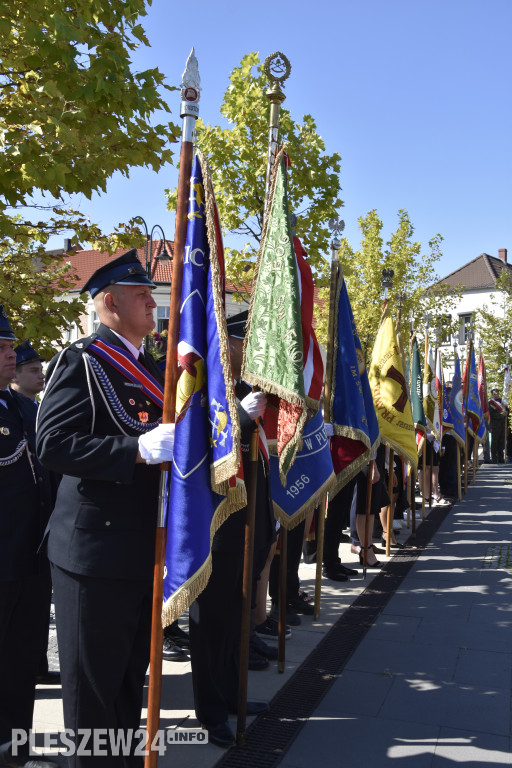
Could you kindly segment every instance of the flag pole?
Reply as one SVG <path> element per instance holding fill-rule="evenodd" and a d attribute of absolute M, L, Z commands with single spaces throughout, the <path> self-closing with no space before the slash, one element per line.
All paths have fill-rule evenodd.
<path fill-rule="evenodd" d="M 423 482 L 422 495 L 422 520 L 425 516 L 425 498 L 426 476 L 426 463 L 427 435 L 426 431 L 422 459 L 422 478 Z M 427 313 L 425 316 L 426 325 L 425 330 L 425 343 L 424 366 L 424 376 L 428 362 L 429 343 L 428 336 L 428 332 L 430 315 Z M 431 498 L 432 491 L 431 486 L 429 496 Z M 427 431 L 428 429 L 428 419 L 427 421 Z"/>
<path fill-rule="evenodd" d="M 197 59 L 192 47 L 183 73 L 181 87 L 181 106 L 180 115 L 183 119 L 175 229 L 171 288 L 162 423 L 175 423 L 176 392 L 178 372 L 177 361 L 177 347 L 179 334 L 181 290 L 189 195 L 195 121 L 199 114 L 200 82 Z M 144 768 L 156 768 L 158 760 L 158 751 L 150 748 L 159 730 L 162 677 L 163 626 L 162 619 L 164 562 L 166 545 L 166 528 L 164 523 L 168 498 L 167 492 L 170 463 L 161 464 L 159 508 L 155 545 L 149 682 L 148 689 L 147 740 Z"/>
<path fill-rule="evenodd" d="M 390 529 L 392 525 L 391 521 L 392 509 L 392 469 L 394 462 L 394 450 L 388 445 L 388 493 L 390 501 L 387 512 L 386 554 L 386 556 L 390 556 Z M 384 295 L 382 311 L 384 312 L 387 306 L 388 300 L 388 289 L 392 287 L 392 278 L 394 274 L 393 270 L 383 270 L 382 273 L 383 278 L 382 283 L 384 290 Z M 369 518 L 369 508 L 367 504 L 367 515 Z M 365 541 L 365 552 L 366 554 L 367 541 Z M 365 539 L 367 539 L 367 532 L 365 529 Z"/>
<path fill-rule="evenodd" d="M 471 358 L 473 341 L 472 336 L 472 330 L 470 330 L 468 348 L 466 360 L 466 369 L 467 377 L 466 381 L 465 404 L 464 410 L 465 414 L 465 448 L 464 471 L 464 493 L 467 494 L 468 478 L 468 469 L 469 437 L 469 433 L 468 429 L 469 423 L 469 419 L 467 409 L 469 400 L 470 372 L 470 362 Z"/>
<path fill-rule="evenodd" d="M 286 97 L 281 88 L 291 72 L 291 65 L 286 56 L 280 52 L 274 52 L 264 60 L 264 71 L 271 85 L 265 94 L 270 106 L 265 196 L 263 224 L 269 214 L 268 210 L 274 165 L 274 161 L 278 151 L 280 108 Z M 287 540 L 288 536 L 287 529 L 281 525 L 279 533 L 280 539 L 279 584 L 278 653 L 277 668 L 279 673 L 284 673 L 285 667 L 286 603 Z"/>
<path fill-rule="evenodd" d="M 324 422 L 332 423 L 331 401 L 332 393 L 333 360 L 334 340 L 335 310 L 338 280 L 340 265 L 336 255 L 340 246 L 340 242 L 335 236 L 331 243 L 331 265 L 328 324 L 327 354 L 324 387 Z M 325 518 L 328 512 L 328 495 L 322 495 L 318 508 L 318 515 L 316 561 L 315 596 L 314 609 L 314 620 L 318 619 L 320 612 L 321 586 L 324 542 Z M 333 218 L 329 223 L 334 233 L 340 225 Z"/>
<path fill-rule="evenodd" d="M 458 497 L 459 502 L 462 497 L 461 471 L 461 448 L 458 440 L 456 440 L 457 446 L 457 475 Z M 455 374 L 456 364 L 458 359 L 457 350 L 457 343 L 455 340 L 453 345 L 454 349 L 454 372 Z"/>
<path fill-rule="evenodd" d="M 411 535 L 415 538 L 416 530 L 416 494 L 415 490 L 417 473 L 411 465 L 410 470 L 410 514 L 412 515 L 411 526 Z M 412 356 L 413 348 L 412 343 L 414 335 L 413 318 L 413 314 L 411 309 L 409 319 L 410 320 L 409 327 L 410 334 L 409 353 L 409 388 L 412 389 L 412 380 L 411 376 L 412 370 Z"/>

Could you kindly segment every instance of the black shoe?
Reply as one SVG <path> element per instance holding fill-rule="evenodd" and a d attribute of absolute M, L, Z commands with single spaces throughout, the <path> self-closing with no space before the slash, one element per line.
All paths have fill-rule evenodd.
<path fill-rule="evenodd" d="M 164 629 L 164 636 L 172 640 L 178 647 L 183 648 L 190 648 L 190 639 L 188 633 L 183 630 L 178 624 L 177 622 L 173 622 L 173 623 Z"/>
<path fill-rule="evenodd" d="M 164 636 L 162 658 L 168 661 L 187 661 L 188 657 L 186 653 L 180 648 L 168 637 Z"/>
<path fill-rule="evenodd" d="M 246 716 L 256 716 L 260 715 L 269 711 L 269 706 L 267 702 L 259 701 L 254 701 L 248 700 L 246 703 Z M 233 709 L 230 709 L 230 714 L 238 714 L 238 708 L 234 707 Z"/>
<path fill-rule="evenodd" d="M 32 759 L 22 764 L 24 768 L 59 768 L 59 764 L 52 760 L 43 758 L 41 759 Z"/>
<path fill-rule="evenodd" d="M 405 548 L 405 545 L 401 543 L 395 541 L 395 542 L 390 543 L 390 549 L 401 549 Z M 382 538 L 381 542 L 385 549 L 386 545 L 386 539 Z"/>
<path fill-rule="evenodd" d="M 270 660 L 277 660 L 278 656 L 278 650 L 275 646 L 271 646 L 266 643 L 259 637 L 253 632 L 250 637 L 250 649 L 254 651 L 261 656 Z"/>
<path fill-rule="evenodd" d="M 27 760 L 20 757 L 16 759 L 13 756 L 11 759 L 5 758 L 5 761 L 0 763 L 1 768 L 60 768 L 60 765 L 54 761 L 43 757 L 39 757 Z"/>
<path fill-rule="evenodd" d="M 358 575 L 358 570 L 350 568 L 347 567 L 341 564 L 340 563 L 337 567 L 337 568 L 340 572 L 348 576 L 353 576 Z"/>
<path fill-rule="evenodd" d="M 264 623 L 255 626 L 255 635 L 266 640 L 278 640 L 278 622 L 271 617 L 269 615 Z M 290 639 L 292 634 L 290 627 L 286 626 L 285 629 L 285 639 Z"/>
<path fill-rule="evenodd" d="M 366 567 L 369 568 L 381 568 L 384 564 L 377 560 L 372 564 L 367 563 Z M 362 551 L 359 555 L 360 563 L 363 567 L 364 561 L 363 556 L 363 552 Z M 371 544 L 368 548 L 368 550 L 373 549 L 375 552 L 375 547 Z"/>
<path fill-rule="evenodd" d="M 215 726 L 211 726 L 203 725 L 202 727 L 208 732 L 209 742 L 223 748 L 227 749 L 235 744 L 235 737 L 227 722 L 223 722 Z"/>
<path fill-rule="evenodd" d="M 340 570 L 332 568 L 326 568 L 325 565 L 322 569 L 323 576 L 330 580 L 341 582 L 348 581 L 349 577 Z"/>
<path fill-rule="evenodd" d="M 250 648 L 249 649 L 248 669 L 254 671 L 263 671 L 269 667 L 269 661 L 266 657 L 261 655 L 256 651 Z"/>
<path fill-rule="evenodd" d="M 36 680 L 36 685 L 47 685 L 45 686 L 54 685 L 61 685 L 61 676 L 59 671 L 52 671 L 48 670 L 47 672 L 37 675 Z"/>
<path fill-rule="evenodd" d="M 314 615 L 314 605 L 309 601 L 305 598 L 304 593 L 298 593 L 296 597 L 295 597 L 289 601 L 288 609 L 293 609 L 296 613 L 306 615 Z"/>
<path fill-rule="evenodd" d="M 301 620 L 297 613 L 297 611 L 289 605 L 287 605 L 286 614 L 286 625 L 291 626 L 297 626 L 301 624 Z M 277 622 L 279 619 L 279 611 L 277 603 L 272 603 L 271 610 L 269 616 Z"/>

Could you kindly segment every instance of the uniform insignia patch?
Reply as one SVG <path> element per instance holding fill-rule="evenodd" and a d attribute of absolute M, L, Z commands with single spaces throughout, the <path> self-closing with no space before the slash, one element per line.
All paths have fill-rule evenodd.
<path fill-rule="evenodd" d="M 144 411 L 140 411 L 138 414 L 140 422 L 143 423 L 149 422 L 148 421 L 149 416 L 148 412 Z"/>
<path fill-rule="evenodd" d="M 10 432 L 9 428 L 5 427 L 1 427 L 0 429 L 0 433 L 3 435 L 7 436 L 11 433 Z"/>

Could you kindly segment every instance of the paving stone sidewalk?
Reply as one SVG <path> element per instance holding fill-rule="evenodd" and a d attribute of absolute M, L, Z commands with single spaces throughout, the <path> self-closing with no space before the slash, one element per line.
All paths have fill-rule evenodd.
<path fill-rule="evenodd" d="M 231 749 L 227 754 L 212 745 L 171 745 L 158 762 L 159 768 L 209 768 L 215 765 L 281 765 L 287 768 L 301 768 L 318 762 L 350 768 L 385 765 L 389 760 L 401 760 L 406 767 L 419 768 L 462 762 L 471 767 L 484 764 L 510 765 L 510 692 L 512 659 L 512 553 L 509 549 L 512 520 L 512 466 L 483 465 L 478 472 L 476 485 L 448 512 L 446 519 L 418 559 L 413 549 L 390 560 L 405 562 L 408 572 L 394 593 L 383 602 L 378 617 L 348 659 L 329 682 L 329 690 L 313 712 L 293 724 L 293 742 L 283 750 L 258 741 L 254 734 L 275 729 L 278 734 L 288 725 L 279 708 L 252 724 L 249 718 L 248 747 Z M 249 697 L 276 701 L 300 675 L 294 675 L 321 644 L 339 618 L 353 617 L 360 599 L 368 594 L 377 571 L 368 570 L 366 581 L 360 575 L 343 584 L 323 580 L 322 613 L 317 622 L 306 616 L 287 644 L 286 670 L 280 675 L 274 662 L 266 672 L 249 672 Z M 164 662 L 161 727 L 167 729 L 199 727 L 193 709 L 189 662 Z M 60 688 L 38 687 L 34 726 L 38 732 L 63 729 Z M 312 594 L 314 587 L 314 571 L 300 565 L 301 585 Z M 340 554 L 345 565 L 357 566 L 348 544 L 341 544 Z M 56 640 L 53 634 L 50 645 L 50 665 L 57 669 Z M 411 531 L 404 531 L 400 538 L 403 542 Z M 42 734 L 35 742 L 42 746 Z"/>

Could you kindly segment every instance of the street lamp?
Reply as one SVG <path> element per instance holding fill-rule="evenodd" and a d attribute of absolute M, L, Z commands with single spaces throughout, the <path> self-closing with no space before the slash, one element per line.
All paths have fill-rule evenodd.
<path fill-rule="evenodd" d="M 136 216 L 132 219 L 135 223 L 137 221 L 142 223 L 144 227 L 146 239 L 145 246 L 145 268 L 148 278 L 152 281 L 151 266 L 153 255 L 153 234 L 155 230 L 160 230 L 163 242 L 163 250 L 154 256 L 154 260 L 170 261 L 170 257 L 166 250 L 166 240 L 164 232 L 162 228 L 159 224 L 155 224 L 149 232 L 146 222 L 142 216 Z"/>
<path fill-rule="evenodd" d="M 148 277 L 152 282 L 152 277 L 151 268 L 153 256 L 153 234 L 156 229 L 160 230 L 163 242 L 163 250 L 154 256 L 154 260 L 166 261 L 170 261 L 170 257 L 166 250 L 166 240 L 164 232 L 161 226 L 157 224 L 155 224 L 149 233 L 147 223 L 142 216 L 136 216 L 132 219 L 135 223 L 137 221 L 142 223 L 144 227 L 146 240 L 145 243 L 145 270 Z M 144 345 L 147 352 L 150 346 L 150 337 L 146 336 Z"/>

